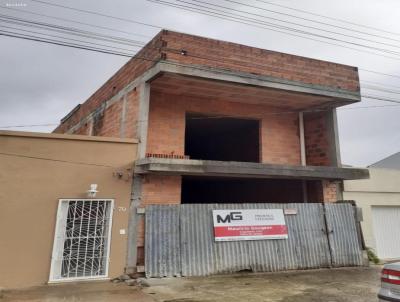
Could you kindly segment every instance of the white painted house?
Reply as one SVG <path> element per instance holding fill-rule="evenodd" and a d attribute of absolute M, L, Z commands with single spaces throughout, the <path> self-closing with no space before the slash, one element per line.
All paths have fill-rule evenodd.
<path fill-rule="evenodd" d="M 343 197 L 347 200 L 355 200 L 358 207 L 362 207 L 363 215 L 362 229 L 366 245 L 374 249 L 380 259 L 400 259 L 400 152 L 369 166 L 370 172 L 370 179 L 351 181 L 344 181 L 344 188 Z"/>

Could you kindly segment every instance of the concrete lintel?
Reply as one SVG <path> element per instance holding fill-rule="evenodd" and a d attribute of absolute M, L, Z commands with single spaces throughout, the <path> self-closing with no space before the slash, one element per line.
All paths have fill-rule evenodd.
<path fill-rule="evenodd" d="M 161 61 L 153 68 L 159 68 L 160 71 L 164 72 L 209 79 L 235 83 L 253 86 L 257 86 L 296 92 L 337 98 L 331 100 L 335 102 L 339 99 L 351 103 L 361 101 L 361 97 L 360 92 L 356 92 L 347 90 L 319 85 L 309 84 L 301 82 L 282 79 L 266 76 L 256 75 L 240 72 L 234 72 L 216 68 L 202 67 L 169 62 L 167 61 Z"/>
<path fill-rule="evenodd" d="M 208 176 L 229 177 L 254 178 L 275 178 L 298 179 L 322 179 L 341 180 L 364 179 L 369 178 L 369 169 L 353 168 L 324 167 L 320 166 L 300 166 L 278 165 L 258 163 L 238 162 L 232 162 L 200 160 L 170 159 L 152 158 L 145 158 L 136 161 L 135 173 L 140 174 L 148 174 L 150 173 L 176 175 Z"/>

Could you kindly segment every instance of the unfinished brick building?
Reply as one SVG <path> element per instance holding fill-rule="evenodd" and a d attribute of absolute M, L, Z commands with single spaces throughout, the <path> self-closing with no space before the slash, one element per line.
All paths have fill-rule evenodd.
<path fill-rule="evenodd" d="M 77 107 L 63 119 L 55 132 L 139 139 L 138 158 L 136 162 L 129 233 L 128 270 L 143 263 L 143 220 L 136 210 L 148 204 L 276 202 L 331 202 L 342 198 L 342 179 L 368 178 L 368 170 L 341 167 L 335 108 L 360 101 L 360 88 L 357 68 L 196 36 L 163 30 L 85 102 Z"/>

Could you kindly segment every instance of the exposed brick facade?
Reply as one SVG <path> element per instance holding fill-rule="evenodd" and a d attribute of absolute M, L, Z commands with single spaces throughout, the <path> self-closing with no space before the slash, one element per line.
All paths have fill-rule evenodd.
<path fill-rule="evenodd" d="M 320 88 L 345 90 L 349 92 L 359 92 L 359 82 L 357 69 L 353 67 L 286 54 L 251 47 L 237 44 L 163 30 L 139 52 L 137 56 L 128 62 L 60 125 L 54 132 L 130 138 L 138 138 L 139 112 L 140 85 L 124 90 L 128 85 L 161 60 L 175 64 L 186 64 L 196 68 L 217 68 L 226 72 L 242 73 L 271 77 L 277 80 L 289 81 L 316 85 Z M 260 162 L 274 164 L 301 165 L 300 150 L 299 117 L 297 112 L 290 112 L 284 107 L 279 108 L 272 104 L 234 102 L 227 97 L 223 99 L 193 95 L 177 94 L 174 90 L 158 92 L 155 88 L 150 90 L 150 102 L 146 153 L 185 156 L 185 113 L 197 113 L 219 115 L 256 119 L 260 121 L 259 140 Z M 326 166 L 331 165 L 330 144 L 326 111 L 304 114 L 306 158 L 307 165 Z M 141 207 L 150 204 L 175 204 L 181 202 L 181 176 L 166 176 L 148 175 L 143 178 L 141 188 Z M 339 195 L 337 183 L 329 180 L 316 180 L 307 182 L 309 200 L 313 202 L 328 201 L 336 201 Z M 143 265 L 144 227 L 144 220 L 140 221 L 138 228 L 138 263 Z M 281 102 L 290 101 L 290 96 L 283 96 Z M 231 85 L 228 91 L 234 90 Z"/>
<path fill-rule="evenodd" d="M 252 118 L 260 120 L 261 124 L 260 135 L 261 145 L 260 143 L 261 162 L 267 163 L 296 165 L 300 165 L 300 150 L 298 114 L 270 114 L 285 111 L 270 106 L 239 103 L 232 102 L 181 96 L 170 94 L 164 94 L 152 93 L 151 97 L 147 149 L 148 153 L 180 154 L 184 154 L 185 116 L 186 112 L 232 116 L 240 118 Z"/>
<path fill-rule="evenodd" d="M 152 175 L 148 175 L 144 177 L 142 189 L 142 205 L 144 206 L 148 204 L 179 204 L 181 199 L 181 176 L 168 176 Z"/>
<path fill-rule="evenodd" d="M 323 196 L 323 201 L 328 202 L 336 202 L 338 199 L 338 191 L 340 188 L 339 184 L 337 182 L 328 180 L 322 180 Z"/>
<path fill-rule="evenodd" d="M 358 74 L 356 68 L 348 66 L 280 53 L 222 41 L 163 30 L 142 49 L 137 56 L 126 64 L 67 119 L 54 132 L 69 133 L 133 138 L 137 137 L 139 101 L 139 86 L 116 99 L 114 96 L 135 79 L 160 60 L 192 65 L 218 68 L 231 71 L 255 74 L 352 91 L 359 91 Z M 170 94 L 151 92 L 147 153 L 184 155 L 185 112 L 227 115 L 260 119 L 260 161 L 266 163 L 300 165 L 300 151 L 298 118 L 297 114 L 274 115 L 279 109 L 265 105 L 252 105 L 234 102 L 174 95 L 172 90 Z M 304 115 L 305 127 L 306 159 L 308 165 L 330 165 L 329 146 L 326 121 L 324 112 Z M 150 190 L 144 199 L 153 202 L 173 202 L 167 194 L 162 201 L 153 199 Z M 154 178 L 152 181 L 157 189 L 162 187 L 162 180 Z M 180 184 L 176 181 L 170 184 L 178 194 Z M 186 55 L 181 55 L 181 50 L 185 50 Z M 150 183 L 144 187 L 151 187 Z"/>
<path fill-rule="evenodd" d="M 163 38 L 166 43 L 166 51 L 168 60 L 189 64 L 214 67 L 235 71 L 239 71 L 256 74 L 313 84 L 345 89 L 353 91 L 359 91 L 359 82 L 357 69 L 354 67 L 292 55 L 247 46 L 228 42 L 179 33 L 166 31 Z M 182 56 L 179 50 L 185 50 L 188 56 Z"/>
<path fill-rule="evenodd" d="M 156 64 L 163 56 L 162 48 L 163 44 L 162 36 L 165 33 L 162 31 L 155 37 L 133 58 L 129 61 L 119 70 L 88 99 L 81 106 L 72 116 L 54 130 L 55 133 L 66 133 L 71 128 L 76 125 L 90 114 L 97 110 L 101 110 L 102 106 L 132 81 L 141 75 L 147 70 Z M 105 136 L 111 136 L 109 133 L 105 132 Z"/>
<path fill-rule="evenodd" d="M 55 129 L 55 133 L 65 133 L 95 111 L 101 109 L 102 106 L 127 85 L 161 60 L 185 64 L 192 64 L 197 66 L 214 67 L 223 69 L 228 71 L 248 73 L 273 77 L 277 79 L 289 80 L 358 92 L 359 88 L 358 70 L 354 67 L 323 61 L 276 52 L 218 40 L 163 30 L 155 37 L 132 59 L 128 62 L 87 100 L 81 107 L 59 126 Z M 104 135 L 112 137 L 113 129 L 110 133 L 103 131 Z M 186 56 L 181 55 L 181 50 L 185 50 Z M 78 128 L 74 133 L 81 132 Z"/>
<path fill-rule="evenodd" d="M 326 111 L 306 114 L 304 118 L 304 126 L 306 157 L 306 161 L 307 165 L 320 166 L 327 166 L 331 165 L 329 150 L 330 150 L 329 146 L 330 142 L 328 136 L 327 122 Z"/>

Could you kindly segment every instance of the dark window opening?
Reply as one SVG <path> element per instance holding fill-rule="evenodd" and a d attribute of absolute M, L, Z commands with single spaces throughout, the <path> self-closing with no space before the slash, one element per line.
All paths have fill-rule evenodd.
<path fill-rule="evenodd" d="M 272 179 L 231 178 L 211 177 L 205 177 L 183 176 L 182 181 L 182 203 L 302 203 L 304 198 L 303 191 L 303 185 L 302 180 Z M 315 202 L 319 200 L 312 200 Z"/>
<path fill-rule="evenodd" d="M 251 119 L 244 119 L 196 114 L 188 113 L 186 117 L 185 144 L 185 155 L 189 155 L 190 159 L 214 160 L 225 161 L 254 162 L 259 162 L 259 155 L 260 151 L 259 144 L 259 121 Z"/>

